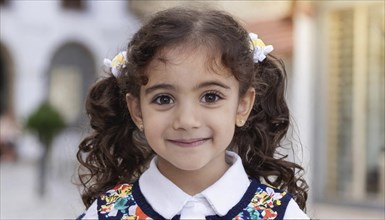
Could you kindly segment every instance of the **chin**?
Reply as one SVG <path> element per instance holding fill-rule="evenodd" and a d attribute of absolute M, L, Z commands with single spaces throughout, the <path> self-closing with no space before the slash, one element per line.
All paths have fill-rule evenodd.
<path fill-rule="evenodd" d="M 173 167 L 174 166 L 179 169 L 185 171 L 192 171 L 199 170 L 203 168 L 205 164 L 202 164 L 198 162 L 194 161 L 193 161 L 190 163 L 185 163 L 188 161 L 185 161 L 181 163 L 173 163 Z"/>

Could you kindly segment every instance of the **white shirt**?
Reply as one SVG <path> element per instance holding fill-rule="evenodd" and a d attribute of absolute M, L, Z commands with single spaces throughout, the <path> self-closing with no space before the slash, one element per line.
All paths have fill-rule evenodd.
<path fill-rule="evenodd" d="M 156 165 L 156 157 L 151 161 L 149 169 L 143 173 L 139 180 L 139 185 L 143 194 L 147 201 L 152 207 L 156 211 L 166 219 L 170 219 L 179 213 L 182 219 L 203 219 L 209 215 L 214 215 L 223 216 L 240 201 L 243 196 L 250 185 L 250 181 L 245 171 L 240 157 L 234 152 L 226 151 L 226 160 L 231 166 L 219 180 L 209 187 L 197 195 L 191 196 L 184 192 L 168 179 L 160 173 Z M 309 219 L 293 199 L 289 203 L 284 218 Z M 163 198 L 173 198 L 167 200 Z M 156 187 L 153 186 L 155 182 Z"/>
<path fill-rule="evenodd" d="M 234 152 L 226 151 L 226 160 L 231 166 L 220 179 L 203 191 L 193 196 L 190 196 L 161 174 L 156 165 L 157 156 L 153 158 L 148 169 L 142 174 L 139 180 L 139 186 L 144 197 L 154 210 L 166 219 L 170 219 L 176 215 L 181 215 L 181 219 L 205 219 L 205 216 L 214 215 L 223 216 L 240 201 L 243 196 L 250 185 L 250 181 L 245 171 L 240 157 Z M 295 201 L 291 199 L 287 207 L 284 219 L 310 219 L 299 207 Z M 97 218 L 96 200 L 87 211 L 83 219 Z"/>

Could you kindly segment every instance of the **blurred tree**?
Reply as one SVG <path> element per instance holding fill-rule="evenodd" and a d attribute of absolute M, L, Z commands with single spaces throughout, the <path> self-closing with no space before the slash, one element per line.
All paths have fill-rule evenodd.
<path fill-rule="evenodd" d="M 52 143 L 56 135 L 66 126 L 64 120 L 58 111 L 52 106 L 47 102 L 43 102 L 28 118 L 26 124 L 26 129 L 29 130 L 37 135 L 39 140 L 43 146 L 43 152 L 42 156 L 40 160 L 39 173 L 39 192 L 40 196 L 43 196 L 45 192 L 46 163 Z"/>

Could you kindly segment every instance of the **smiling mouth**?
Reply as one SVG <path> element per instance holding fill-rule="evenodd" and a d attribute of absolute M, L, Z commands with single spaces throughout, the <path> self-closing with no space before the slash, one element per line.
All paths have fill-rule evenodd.
<path fill-rule="evenodd" d="M 212 138 L 198 138 L 196 139 L 179 139 L 167 140 L 170 142 L 175 145 L 186 148 L 195 147 L 199 146 L 203 144 Z"/>

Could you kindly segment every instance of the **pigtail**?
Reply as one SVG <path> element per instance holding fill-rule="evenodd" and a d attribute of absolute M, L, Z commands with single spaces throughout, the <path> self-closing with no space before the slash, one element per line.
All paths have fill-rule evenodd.
<path fill-rule="evenodd" d="M 255 102 L 251 113 L 245 126 L 241 128 L 237 128 L 233 143 L 236 143 L 237 150 L 243 161 L 246 172 L 251 176 L 257 178 L 261 177 L 269 184 L 273 186 L 287 191 L 292 194 L 294 198 L 301 208 L 305 209 L 308 187 L 302 176 L 297 177 L 298 173 L 304 170 L 299 164 L 284 160 L 288 156 L 277 154 L 277 150 L 281 145 L 282 140 L 285 136 L 289 127 L 289 110 L 285 99 L 286 73 L 284 67 L 283 62 L 270 55 L 269 57 L 262 62 L 254 64 L 255 81 L 254 86 L 256 93 Z"/>
<path fill-rule="evenodd" d="M 141 137 L 130 116 L 125 101 L 125 93 L 120 89 L 117 79 L 111 75 L 108 77 L 100 80 L 92 87 L 86 101 L 86 111 L 89 117 L 92 133 L 80 143 L 77 158 L 80 163 L 83 167 L 79 168 L 79 176 L 80 182 L 84 189 L 82 196 L 84 204 L 88 208 L 97 197 L 101 193 L 121 182 L 130 182 L 137 178 L 143 171 L 145 165 L 149 160 L 151 153 L 148 148 L 138 143 Z"/>

